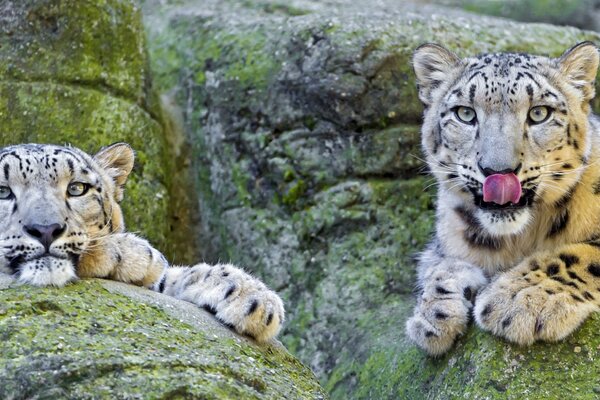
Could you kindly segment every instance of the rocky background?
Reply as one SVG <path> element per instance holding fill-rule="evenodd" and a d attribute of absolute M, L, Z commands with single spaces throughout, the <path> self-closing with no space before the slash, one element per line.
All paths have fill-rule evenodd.
<path fill-rule="evenodd" d="M 357 2 L 350 0 L 163 0 L 86 2 L 47 0 L 41 1 L 0 1 L 0 15 L 7 19 L 0 38 L 0 78 L 7 87 L 0 101 L 0 135 L 7 142 L 28 140 L 70 142 L 89 151 L 116 140 L 130 141 L 138 150 L 138 165 L 124 205 L 131 229 L 140 231 L 176 262 L 232 260 L 263 279 L 285 298 L 289 316 L 281 342 L 311 368 L 332 398 L 397 399 L 594 397 L 600 393 L 600 367 L 595 361 L 600 354 L 599 319 L 595 317 L 564 343 L 520 349 L 472 328 L 452 353 L 438 360 L 429 359 L 404 339 L 404 322 L 413 305 L 414 258 L 432 231 L 435 190 L 420 161 L 419 134 L 420 109 L 409 59 L 414 48 L 425 41 L 439 42 L 463 55 L 489 51 L 528 51 L 556 56 L 580 40 L 600 40 L 599 34 L 566 27 L 519 23 L 439 6 L 388 0 Z M 285 370 L 286 398 L 322 397 L 309 372 L 259 348 L 274 370 Z M 231 360 L 245 362 L 257 354 L 243 347 Z M 0 336 L 11 319 L 0 310 Z M 69 292 L 96 290 L 95 282 Z M 233 374 L 226 382 L 249 382 Z M 261 380 L 265 371 L 258 368 L 251 373 Z M 141 35 L 140 12 L 148 40 Z M 19 289 L 33 298 L 45 295 Z M 260 387 L 270 394 L 270 380 Z"/>

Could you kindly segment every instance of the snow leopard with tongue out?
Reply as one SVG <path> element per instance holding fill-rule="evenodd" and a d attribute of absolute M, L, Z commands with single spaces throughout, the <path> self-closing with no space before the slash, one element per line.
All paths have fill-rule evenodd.
<path fill-rule="evenodd" d="M 527 345 L 537 341 L 556 341 L 566 337 L 600 306 L 600 120 L 590 112 L 599 60 L 598 49 L 592 42 L 585 42 L 574 46 L 557 59 L 527 54 L 499 53 L 461 59 L 446 49 L 434 44 L 425 44 L 415 51 L 413 61 L 420 98 L 425 107 L 422 131 L 422 143 L 427 162 L 439 185 L 435 238 L 421 255 L 418 270 L 419 297 L 413 315 L 406 324 L 408 336 L 431 355 L 440 355 L 449 350 L 457 337 L 464 332 L 471 314 L 480 327 L 517 344 Z"/>

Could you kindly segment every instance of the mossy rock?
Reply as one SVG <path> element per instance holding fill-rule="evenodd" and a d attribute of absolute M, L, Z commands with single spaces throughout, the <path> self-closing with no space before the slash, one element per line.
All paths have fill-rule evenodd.
<path fill-rule="evenodd" d="M 190 304 L 145 289 L 114 282 L 97 280 L 81 281 L 63 288 L 36 288 L 28 286 L 13 286 L 3 274 L 0 278 L 0 370 L 0 397 L 4 399 L 56 398 L 105 399 L 314 399 L 325 398 L 314 375 L 276 342 L 260 346 L 231 332 L 205 312 Z"/>
<path fill-rule="evenodd" d="M 139 9 L 133 0 L 100 0 L 91 2 L 71 0 L 4 0 L 2 6 L 0 38 L 0 80 L 49 81 L 85 86 L 125 98 L 149 110 L 149 100 L 153 100 L 144 35 Z"/>
<path fill-rule="evenodd" d="M 229 259 L 253 271 L 281 293 L 289 306 L 289 320 L 282 341 L 314 370 L 333 398 L 438 398 L 453 397 L 470 378 L 468 369 L 452 383 L 436 377 L 453 358 L 431 361 L 406 341 L 403 334 L 406 315 L 410 312 L 414 278 L 414 257 L 431 235 L 434 222 L 434 188 L 423 191 L 434 183 L 421 175 L 419 124 L 422 112 L 410 63 L 413 50 L 424 42 L 439 42 L 461 55 L 498 51 L 526 51 L 557 56 L 577 42 L 600 39 L 596 33 L 542 24 L 525 24 L 438 7 L 411 5 L 393 0 L 374 2 L 336 1 L 215 0 L 145 1 L 142 6 L 146 23 L 152 67 L 158 89 L 169 93 L 181 109 L 200 208 L 202 223 L 199 241 L 204 247 L 206 260 Z M 466 341 L 484 340 L 497 348 L 496 357 L 503 357 L 504 343 L 500 340 L 475 330 Z M 454 353 L 457 360 L 482 360 L 487 356 L 468 345 L 473 355 Z M 566 363 L 575 366 L 580 362 L 572 359 Z"/>

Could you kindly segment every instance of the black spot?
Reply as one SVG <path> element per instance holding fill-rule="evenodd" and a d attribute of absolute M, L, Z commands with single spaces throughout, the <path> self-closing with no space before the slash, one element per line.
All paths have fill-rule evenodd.
<path fill-rule="evenodd" d="M 447 290 L 444 288 L 440 286 L 436 286 L 436 292 L 439 294 L 443 294 L 443 295 L 447 294 L 451 294 L 452 292 Z"/>
<path fill-rule="evenodd" d="M 459 88 L 456 89 L 451 92 L 451 94 L 455 95 L 459 98 L 462 97 L 462 90 Z"/>
<path fill-rule="evenodd" d="M 9 178 L 9 165 L 10 164 L 6 163 L 4 165 L 4 171 L 5 179 L 8 180 Z"/>
<path fill-rule="evenodd" d="M 555 275 L 559 272 L 560 268 L 558 264 L 554 263 L 547 265 L 547 269 L 546 271 L 548 275 Z"/>
<path fill-rule="evenodd" d="M 584 291 L 583 294 L 584 298 L 588 300 L 595 300 L 595 298 L 592 294 L 587 291 Z"/>
<path fill-rule="evenodd" d="M 554 203 L 554 207 L 559 210 L 564 208 L 570 201 L 573 196 L 574 193 L 577 186 L 576 185 L 570 188 L 569 188 L 567 192 L 558 200 Z"/>
<path fill-rule="evenodd" d="M 555 293 L 553 290 L 547 289 L 546 288 L 545 292 L 550 295 L 556 294 Z"/>
<path fill-rule="evenodd" d="M 578 289 L 580 288 L 573 282 L 569 282 L 567 281 L 563 278 L 559 276 L 551 276 L 551 280 L 552 279 L 566 286 L 570 286 Z"/>
<path fill-rule="evenodd" d="M 592 185 L 593 193 L 596 195 L 600 194 L 600 179 L 599 179 Z"/>
<path fill-rule="evenodd" d="M 600 264 L 594 263 L 592 263 L 588 265 L 588 272 L 595 277 L 600 277 Z"/>
<path fill-rule="evenodd" d="M 543 322 L 542 322 L 539 320 L 536 321 L 535 329 L 535 333 L 538 334 L 540 333 L 544 326 Z"/>
<path fill-rule="evenodd" d="M 217 318 L 220 323 L 230 329 L 234 331 L 236 331 L 235 326 L 232 324 L 221 319 L 222 318 Z"/>
<path fill-rule="evenodd" d="M 270 325 L 273 319 L 273 313 L 269 313 L 269 314 L 267 318 L 266 324 L 267 326 Z"/>
<path fill-rule="evenodd" d="M 579 263 L 579 259 L 580 258 L 575 255 L 571 254 L 561 253 L 560 255 L 559 253 L 559 258 L 563 261 L 567 269 L 571 267 L 573 265 Z"/>
<path fill-rule="evenodd" d="M 206 311 L 212 314 L 212 315 L 216 315 L 217 311 L 213 306 L 206 304 L 205 304 L 200 307 L 202 308 Z"/>
<path fill-rule="evenodd" d="M 552 238 L 561 232 L 567 227 L 569 219 L 569 213 L 567 209 L 564 209 L 558 216 L 554 218 L 550 230 L 547 235 L 548 238 Z"/>
<path fill-rule="evenodd" d="M 431 331 L 427 331 L 426 330 L 425 335 L 427 338 L 434 336 L 438 337 L 437 336 L 436 334 L 435 336 L 435 333 Z"/>
<path fill-rule="evenodd" d="M 250 315 L 255 312 L 258 307 L 259 303 L 257 299 L 253 300 L 247 312 L 246 311 L 246 315 Z"/>
<path fill-rule="evenodd" d="M 435 318 L 440 320 L 444 320 L 444 319 L 448 318 L 448 315 L 440 311 L 436 311 L 435 314 Z"/>
<path fill-rule="evenodd" d="M 492 308 L 491 304 L 489 304 L 485 306 L 480 315 L 482 316 L 480 317 L 484 317 L 488 315 L 489 315 L 492 310 Z"/>
<path fill-rule="evenodd" d="M 470 301 L 474 300 L 473 299 L 473 294 L 474 296 L 473 290 L 469 287 L 465 287 L 463 291 L 463 294 L 464 298 Z"/>
<path fill-rule="evenodd" d="M 161 293 L 165 292 L 164 291 L 166 280 L 166 275 L 164 275 L 161 280 L 158 287 L 158 291 Z"/>
<path fill-rule="evenodd" d="M 223 272 L 222 275 L 222 277 L 226 277 L 230 275 L 229 274 L 228 272 Z"/>
<path fill-rule="evenodd" d="M 575 301 L 580 302 L 584 302 L 584 300 L 580 297 L 575 294 L 571 294 L 571 296 Z"/>
<path fill-rule="evenodd" d="M 469 91 L 469 100 L 472 104 L 473 103 L 476 89 L 476 85 L 474 84 L 470 86 Z"/>
<path fill-rule="evenodd" d="M 526 91 L 531 101 L 533 100 L 533 88 L 529 83 L 526 87 Z"/>
<path fill-rule="evenodd" d="M 580 278 L 576 273 L 572 271 L 568 271 L 568 274 L 570 278 L 578 281 L 584 284 L 587 284 L 587 282 Z"/>
<path fill-rule="evenodd" d="M 504 329 L 508 327 L 511 323 L 512 321 L 512 317 L 508 316 L 510 317 L 505 318 L 502 322 L 502 328 Z"/>
<path fill-rule="evenodd" d="M 225 294 L 224 299 L 226 299 L 233 294 L 233 293 L 236 289 L 236 287 L 237 286 L 234 285 L 230 286 Z"/>
<path fill-rule="evenodd" d="M 540 266 L 537 260 L 531 260 L 530 263 L 530 267 L 531 271 L 536 271 L 540 269 Z"/>

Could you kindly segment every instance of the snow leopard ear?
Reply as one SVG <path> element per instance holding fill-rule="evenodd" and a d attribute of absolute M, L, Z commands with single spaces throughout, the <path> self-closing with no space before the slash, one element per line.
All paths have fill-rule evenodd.
<path fill-rule="evenodd" d="M 590 41 L 586 41 L 578 44 L 566 51 L 558 60 L 560 70 L 574 87 L 583 93 L 583 100 L 588 101 L 594 97 L 594 84 L 599 64 L 599 58 L 598 47 Z"/>
<path fill-rule="evenodd" d="M 101 149 L 98 153 L 94 155 L 94 159 L 106 172 L 113 180 L 115 183 L 115 197 L 117 201 L 121 201 L 123 197 L 123 188 L 128 176 L 133 169 L 135 156 L 134 152 L 130 145 L 126 143 L 120 142 Z"/>
<path fill-rule="evenodd" d="M 413 54 L 413 65 L 416 76 L 419 95 L 420 100 L 427 106 L 432 102 L 432 92 L 443 82 L 448 80 L 448 75 L 457 67 L 461 64 L 461 60 L 452 52 L 439 45 L 431 43 L 427 43 L 418 47 Z"/>

